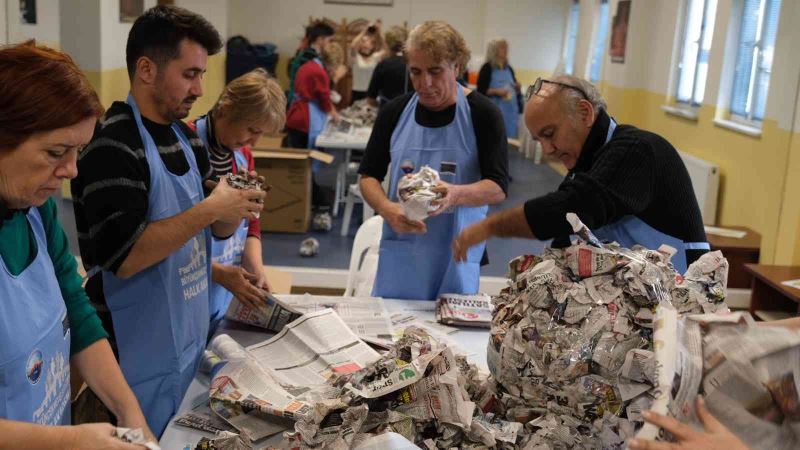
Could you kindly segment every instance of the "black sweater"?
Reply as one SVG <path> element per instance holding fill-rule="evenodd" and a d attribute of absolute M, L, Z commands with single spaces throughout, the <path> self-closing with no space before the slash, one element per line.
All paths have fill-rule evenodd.
<path fill-rule="evenodd" d="M 658 231 L 687 242 L 707 242 L 701 215 L 687 169 L 675 148 L 661 136 L 626 125 L 618 125 L 610 141 L 605 144 L 610 119 L 606 112 L 601 110 L 589 134 L 576 164 L 555 192 L 527 201 L 524 206 L 527 221 L 534 235 L 539 239 L 554 239 L 553 246 L 566 247 L 571 229 L 565 218 L 566 212 L 575 212 L 587 226 L 595 229 L 617 221 L 628 215 L 634 215 Z M 686 260 L 690 264 L 706 251 L 689 249 Z"/>

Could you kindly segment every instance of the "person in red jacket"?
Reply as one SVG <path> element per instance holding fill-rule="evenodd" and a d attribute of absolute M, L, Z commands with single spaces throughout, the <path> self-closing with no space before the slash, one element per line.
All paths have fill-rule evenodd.
<path fill-rule="evenodd" d="M 262 69 L 257 69 L 235 79 L 227 85 L 214 106 L 207 114 L 189 123 L 208 149 L 211 168 L 215 179 L 244 170 L 250 172 L 256 168 L 250 147 L 264 134 L 282 130 L 285 119 L 285 97 L 278 83 Z M 264 291 L 270 290 L 263 262 L 259 218 L 245 219 L 232 237 L 226 240 L 214 240 L 212 247 L 211 325 L 208 333 L 213 334 L 219 322 L 224 316 L 233 297 L 247 304 L 254 305 L 265 300 Z"/>
<path fill-rule="evenodd" d="M 290 145 L 296 148 L 313 148 L 317 136 L 322 130 L 328 115 L 332 120 L 339 121 L 339 115 L 331 99 L 332 75 L 335 83 L 343 74 L 341 70 L 343 59 L 343 52 L 340 45 L 331 43 L 322 48 L 321 56 L 305 63 L 298 69 L 294 87 L 295 97 L 288 111 L 286 121 Z"/>
<path fill-rule="evenodd" d="M 331 99 L 331 86 L 337 82 L 346 73 L 346 69 L 343 65 L 343 51 L 340 45 L 336 43 L 329 43 L 322 48 L 321 58 L 316 58 L 303 64 L 297 71 L 294 88 L 294 99 L 287 113 L 286 125 L 290 146 L 296 148 L 314 148 L 316 139 L 323 129 L 328 117 L 338 123 L 339 115 Z M 319 166 L 315 161 L 312 165 L 312 205 L 317 214 L 323 215 L 322 222 L 330 225 L 331 219 L 327 210 L 329 206 L 313 174 L 318 170 Z M 313 223 L 319 223 L 319 219 L 315 217 Z M 330 230 L 328 226 L 321 228 L 325 231 Z"/>

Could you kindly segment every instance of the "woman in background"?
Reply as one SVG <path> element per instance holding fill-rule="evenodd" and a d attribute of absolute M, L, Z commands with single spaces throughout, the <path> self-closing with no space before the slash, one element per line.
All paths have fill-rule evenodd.
<path fill-rule="evenodd" d="M 387 50 L 381 32 L 381 28 L 382 22 L 378 20 L 367 27 L 358 34 L 353 40 L 350 45 L 351 55 L 351 66 L 353 74 L 352 95 L 352 100 L 356 101 L 367 97 L 367 93 L 372 76 L 375 69 L 378 64 L 387 54 Z"/>
<path fill-rule="evenodd" d="M 522 104 L 519 92 L 520 86 L 516 79 L 513 69 L 508 62 L 508 44 L 505 39 L 499 38 L 490 41 L 487 46 L 486 61 L 480 70 L 477 83 L 477 90 L 491 99 L 502 112 L 508 138 L 518 138 L 518 125 L 519 115 L 522 111 Z"/>

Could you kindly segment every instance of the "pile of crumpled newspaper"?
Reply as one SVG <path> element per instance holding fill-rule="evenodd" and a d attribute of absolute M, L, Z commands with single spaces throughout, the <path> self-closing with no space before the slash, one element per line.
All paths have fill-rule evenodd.
<path fill-rule="evenodd" d="M 425 220 L 429 214 L 437 210 L 438 206 L 432 203 L 432 202 L 441 198 L 441 194 L 433 191 L 440 181 L 438 172 L 426 165 L 421 168 L 419 172 L 407 175 L 401 178 L 398 182 L 397 193 L 399 202 L 406 216 L 410 220 Z"/>
<path fill-rule="evenodd" d="M 548 249 L 542 257 L 522 256 L 510 262 L 510 286 L 494 299 L 494 310 L 487 359 L 492 374 L 488 393 L 479 403 L 484 410 L 493 410 L 505 419 L 525 424 L 526 433 L 516 444 L 521 447 L 538 449 L 571 448 L 605 449 L 620 448 L 642 426 L 641 412 L 650 408 L 656 384 L 656 363 L 653 345 L 654 316 L 658 305 L 674 306 L 678 313 L 711 313 L 728 310 L 724 300 L 728 264 L 719 252 L 706 254 L 693 264 L 682 278 L 668 262 L 673 249 L 666 247 L 658 251 L 637 247 L 627 249 L 615 244 L 601 244 L 575 216 L 569 219 L 581 241 L 567 249 Z"/>
<path fill-rule="evenodd" d="M 481 448 L 494 447 L 501 441 L 512 443 L 517 440 L 517 432 L 523 426 L 501 420 L 492 414 L 485 415 L 476 409 L 470 398 L 485 378 L 480 375 L 476 367 L 467 363 L 465 357 L 453 355 L 451 349 L 432 338 L 422 328 L 408 327 L 398 344 L 379 360 L 365 369 L 340 376 L 334 383 L 341 393 L 338 398 L 316 402 L 312 417 L 298 419 L 294 432 L 285 434 L 280 448 L 310 448 L 343 449 L 354 448 L 377 434 L 394 432 L 423 448 Z"/>
<path fill-rule="evenodd" d="M 363 126 L 372 127 L 374 124 L 377 117 L 377 107 L 370 105 L 366 99 L 362 99 L 354 102 L 348 107 L 340 111 L 340 115 L 356 126 Z"/>

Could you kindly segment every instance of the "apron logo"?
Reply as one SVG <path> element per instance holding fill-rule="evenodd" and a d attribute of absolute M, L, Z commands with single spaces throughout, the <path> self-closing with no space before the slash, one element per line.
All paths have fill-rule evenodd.
<path fill-rule="evenodd" d="M 38 349 L 36 349 L 31 352 L 26 365 L 26 371 L 27 377 L 29 381 L 32 385 L 36 385 L 40 381 L 43 369 L 43 359 L 42 352 Z"/>
<path fill-rule="evenodd" d="M 400 167 L 404 174 L 409 174 L 413 172 L 415 168 L 415 166 L 414 162 L 410 159 L 404 159 L 401 163 Z"/>
<path fill-rule="evenodd" d="M 440 174 L 448 174 L 455 175 L 457 171 L 457 166 L 459 165 L 455 162 L 442 161 L 440 165 L 440 171 L 439 169 Z"/>

